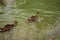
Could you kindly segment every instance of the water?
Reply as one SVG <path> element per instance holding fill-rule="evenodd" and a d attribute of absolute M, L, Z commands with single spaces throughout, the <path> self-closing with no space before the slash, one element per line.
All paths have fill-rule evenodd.
<path fill-rule="evenodd" d="M 56 27 L 55 27 L 55 24 L 56 22 L 59 24 L 60 24 L 60 20 L 57 20 L 57 18 L 59 19 L 60 18 L 60 15 L 59 14 L 60 12 L 59 11 L 45 11 L 45 10 L 41 10 L 41 9 L 18 9 L 17 7 L 16 9 L 12 9 L 12 4 L 15 5 L 15 0 L 9 0 L 9 1 L 8 0 L 6 6 L 3 8 L 4 9 L 4 11 L 6 13 L 0 14 L 0 27 L 4 27 L 4 25 L 6 25 L 6 24 L 10 24 L 14 22 L 14 20 L 17 20 L 18 21 L 18 25 L 8 32 L 10 32 L 0 33 L 0 40 L 45 40 L 46 39 L 46 40 L 49 40 L 52 35 L 54 36 L 51 38 L 58 37 L 58 35 L 60 35 L 58 31 L 59 31 L 58 29 L 57 26 L 59 27 L 59 25 L 56 25 Z M 29 21 L 27 19 L 32 16 L 31 16 L 36 14 L 36 11 L 39 11 L 41 13 L 38 16 L 39 17 L 36 22 L 30 22 L 30 23 L 27 23 Z M 56 36 L 52 34 L 56 33 Z M 12 3 L 14 1 L 14 3 Z M 59 21 L 58 23 L 57 21 Z M 56 32 L 55 30 L 57 30 Z M 58 14 L 56 15 L 56 14 Z M 56 17 L 58 17 L 56 18 Z M 57 35 L 57 34 L 59 34 Z M 12 3 L 12 4 L 11 4 Z M 53 30 L 54 29 L 54 30 Z M 57 39 L 57 38 L 56 38 Z"/>

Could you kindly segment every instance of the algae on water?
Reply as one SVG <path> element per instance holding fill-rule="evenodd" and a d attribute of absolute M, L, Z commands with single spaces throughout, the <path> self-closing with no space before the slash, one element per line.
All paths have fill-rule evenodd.
<path fill-rule="evenodd" d="M 60 33 L 59 35 L 60 31 L 59 32 L 60 26 L 59 28 L 60 24 L 60 0 L 1 0 L 0 3 L 0 28 L 2 28 L 7 24 L 11 24 L 16 20 L 18 22 L 18 26 L 14 27 L 12 30 L 2 33 L 0 33 L 0 40 L 60 40 Z M 37 20 L 34 22 L 28 22 L 28 20 L 31 16 L 35 16 L 38 10 L 39 12 L 39 14 Z"/>

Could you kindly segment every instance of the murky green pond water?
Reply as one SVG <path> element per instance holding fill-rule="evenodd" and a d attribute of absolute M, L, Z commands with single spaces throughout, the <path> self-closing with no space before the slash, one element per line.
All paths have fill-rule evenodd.
<path fill-rule="evenodd" d="M 60 35 L 57 31 L 59 31 L 59 30 L 57 30 L 59 27 L 60 26 L 60 11 L 58 11 L 60 9 L 56 6 L 56 8 L 51 8 L 54 7 L 55 4 L 55 2 L 59 2 L 57 0 L 55 0 L 55 2 L 52 1 L 48 1 L 50 5 L 47 4 L 44 0 L 39 1 L 39 0 L 37 1 L 37 0 L 32 0 L 30 1 L 30 0 L 26 0 L 27 3 L 26 4 L 23 3 L 23 1 L 20 0 L 20 1 L 17 0 L 18 2 L 17 2 L 17 8 L 11 8 L 11 9 L 6 11 L 4 10 L 3 13 L 0 13 L 0 28 L 5 26 L 3 25 L 10 24 L 14 22 L 14 20 L 17 20 L 18 23 L 18 26 L 15 27 L 11 30 L 9 32 L 5 32 L 5 33 L 0 33 L 0 40 L 49 40 L 56 37 L 56 39 L 55 40 L 59 40 L 59 38 L 60 36 L 57 36 Z M 27 23 L 29 21 L 27 20 L 28 18 L 36 14 L 37 11 L 39 11 L 40 12 L 38 16 L 38 19 L 36 20 L 36 22 L 29 22 L 29 23 Z M 41 2 L 41 5 L 39 3 Z M 54 6 L 51 6 L 51 4 Z M 38 3 L 39 5 L 37 5 Z M 52 3 L 49 2 L 52 2 Z M 10 7 L 7 7 L 10 8 Z M 21 2 L 19 3 L 19 2 Z M 46 1 L 47 1 L 47 0 Z M 53 3 L 53 4 L 52 4 Z M 40 6 L 39 5 L 40 5 Z M 47 6 L 48 5 L 48 6 Z M 39 6 L 39 7 L 38 6 Z M 47 7 L 46 7 L 47 6 Z M 57 27 L 58 27 L 58 28 Z M 56 29 L 57 28 L 57 29 Z M 57 30 L 57 31 L 56 31 Z"/>

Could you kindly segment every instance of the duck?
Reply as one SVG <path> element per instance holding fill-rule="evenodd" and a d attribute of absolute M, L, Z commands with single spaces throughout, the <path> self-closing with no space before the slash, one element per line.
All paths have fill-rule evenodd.
<path fill-rule="evenodd" d="M 16 20 L 13 24 L 7 24 L 2 28 L 0 28 L 0 32 L 5 33 L 3 32 L 9 31 L 15 27 L 15 25 L 16 27 L 18 23 L 17 22 Z"/>
<path fill-rule="evenodd" d="M 35 22 L 36 18 L 37 19 L 39 12 L 38 10 L 36 14 L 37 15 L 34 15 L 29 18 L 28 19 L 29 22 Z"/>

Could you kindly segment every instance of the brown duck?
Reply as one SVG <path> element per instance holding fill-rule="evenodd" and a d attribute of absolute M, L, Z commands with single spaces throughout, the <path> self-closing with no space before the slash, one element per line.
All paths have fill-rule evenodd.
<path fill-rule="evenodd" d="M 35 22 L 36 18 L 37 19 L 39 12 L 38 10 L 35 16 L 34 15 L 29 18 L 28 21 L 31 22 Z"/>
<path fill-rule="evenodd" d="M 17 25 L 17 21 L 16 21 L 12 24 L 8 24 L 6 25 L 2 28 L 0 28 L 0 32 L 3 32 L 1 33 L 8 31 L 9 31 L 14 27 Z"/>

